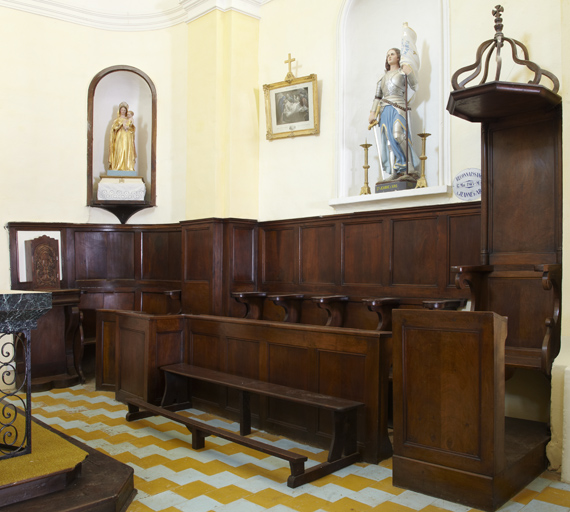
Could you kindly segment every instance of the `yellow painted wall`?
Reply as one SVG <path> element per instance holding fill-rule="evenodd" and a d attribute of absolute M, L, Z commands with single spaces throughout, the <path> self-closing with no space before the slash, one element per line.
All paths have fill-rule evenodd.
<path fill-rule="evenodd" d="M 186 25 L 156 31 L 124 33 L 94 29 L 6 8 L 0 8 L 0 45 L 3 49 L 0 64 L 0 150 L 2 184 L 0 188 L 0 220 L 3 225 L 10 221 L 85 222 L 118 223 L 117 218 L 103 210 L 86 207 L 87 95 L 90 82 L 99 71 L 114 65 L 131 65 L 143 71 L 155 82 L 158 98 L 157 127 L 157 207 L 135 214 L 129 223 L 157 223 L 174 222 L 184 219 L 186 146 L 186 69 L 179 64 L 186 61 Z M 0 239 L 0 288 L 10 288 L 7 232 L 3 230 L 4 235 Z"/>
<path fill-rule="evenodd" d="M 283 81 L 288 71 L 285 61 L 290 53 L 295 60 L 291 70 L 296 77 L 302 77 L 312 74 L 317 74 L 320 106 L 320 135 L 266 141 L 266 122 L 264 104 L 260 108 L 260 165 L 259 188 L 259 219 L 263 220 L 331 214 L 335 211 L 327 204 L 333 196 L 335 188 L 336 116 L 337 42 L 336 37 L 342 0 L 274 0 L 262 6 L 261 15 L 259 54 L 260 72 L 260 86 Z"/>
<path fill-rule="evenodd" d="M 258 208 L 258 125 L 258 69 L 257 52 L 259 37 L 259 21 L 255 18 L 231 11 L 227 12 L 217 10 L 199 18 L 188 25 L 188 82 L 187 191 L 186 214 L 187 219 L 207 217 L 228 217 L 257 218 Z"/>

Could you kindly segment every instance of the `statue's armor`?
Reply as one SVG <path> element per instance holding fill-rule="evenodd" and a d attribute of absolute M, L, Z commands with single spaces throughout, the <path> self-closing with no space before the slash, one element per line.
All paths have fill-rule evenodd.
<path fill-rule="evenodd" d="M 400 107 L 402 111 L 405 107 L 405 74 L 400 70 L 393 70 L 386 72 L 378 82 L 374 101 L 372 106 L 371 111 L 381 113 L 384 107 L 389 104 Z M 413 72 L 408 75 L 408 85 L 415 91 L 418 82 Z"/>

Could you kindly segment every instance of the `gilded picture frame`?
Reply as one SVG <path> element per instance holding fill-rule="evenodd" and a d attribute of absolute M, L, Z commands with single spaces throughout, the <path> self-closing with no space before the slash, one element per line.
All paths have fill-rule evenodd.
<path fill-rule="evenodd" d="M 317 77 L 315 73 L 308 76 L 297 78 L 292 78 L 285 81 L 272 84 L 263 85 L 264 92 L 267 130 L 266 136 L 267 140 L 309 135 L 315 135 L 319 133 L 318 98 Z"/>

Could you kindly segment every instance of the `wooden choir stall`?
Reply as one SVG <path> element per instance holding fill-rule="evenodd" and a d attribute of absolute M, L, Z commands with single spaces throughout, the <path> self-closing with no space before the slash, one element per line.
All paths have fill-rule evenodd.
<path fill-rule="evenodd" d="M 474 65 L 459 70 L 453 77 L 454 88 L 447 106 L 450 113 L 467 121 L 482 124 L 482 184 L 480 265 L 455 265 L 457 287 L 470 291 L 471 312 L 394 312 L 394 444 L 393 477 L 395 485 L 489 511 L 496 510 L 547 468 L 546 445 L 550 438 L 548 424 L 505 417 L 505 379 L 521 368 L 550 376 L 552 364 L 560 349 L 560 305 L 562 229 L 561 99 L 556 78 L 528 60 L 528 52 L 520 42 L 503 37 L 500 5 L 494 11 L 497 35 L 481 45 Z M 536 74 L 529 84 L 496 81 L 465 87 L 481 69 L 484 48 L 492 47 L 499 51 L 506 43 L 523 53 L 519 60 Z M 539 84 L 542 75 L 552 80 L 553 91 Z M 476 72 L 459 84 L 458 75 L 476 68 Z M 485 61 L 483 83 L 487 75 L 488 57 Z"/>

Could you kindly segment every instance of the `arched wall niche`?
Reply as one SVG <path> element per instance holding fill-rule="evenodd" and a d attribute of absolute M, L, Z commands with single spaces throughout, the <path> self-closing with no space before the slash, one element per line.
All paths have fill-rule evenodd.
<path fill-rule="evenodd" d="M 123 224 L 131 215 L 142 209 L 156 206 L 156 123 L 157 101 L 156 89 L 151 79 L 142 71 L 132 66 L 112 66 L 101 71 L 91 81 L 88 92 L 88 156 L 87 205 L 105 209 L 116 215 Z M 97 196 L 97 185 L 101 176 L 107 172 L 108 166 L 110 127 L 117 115 L 119 104 L 125 100 L 134 113 L 135 135 L 135 143 L 137 154 L 135 169 L 137 176 L 144 178 L 146 189 L 145 202 L 120 202 L 98 201 Z"/>
<path fill-rule="evenodd" d="M 413 0 L 401 0 L 396 3 L 385 0 L 345 0 L 339 19 L 338 30 L 338 78 L 337 101 L 339 117 L 337 126 L 338 148 L 336 163 L 336 200 L 331 201 L 332 206 L 350 203 L 352 196 L 358 204 L 365 196 L 359 196 L 364 180 L 364 150 L 360 146 L 366 142 L 372 144 L 369 150 L 369 182 L 373 195 L 365 197 L 371 200 L 391 199 L 396 195 L 411 195 L 415 191 L 408 191 L 374 194 L 374 185 L 381 178 L 380 161 L 373 131 L 368 131 L 368 118 L 374 97 L 377 83 L 383 74 L 386 52 L 393 47 L 400 47 L 403 22 L 407 23 L 417 34 L 417 47 L 420 58 L 419 87 L 411 103 L 411 127 L 416 154 L 421 155 L 421 140 L 417 133 L 426 132 L 431 134 L 426 140 L 426 176 L 429 186 L 420 193 L 447 193 L 450 182 L 449 157 L 449 120 L 445 108 L 450 88 L 448 46 L 448 0 L 427 0 L 420 2 Z"/>

